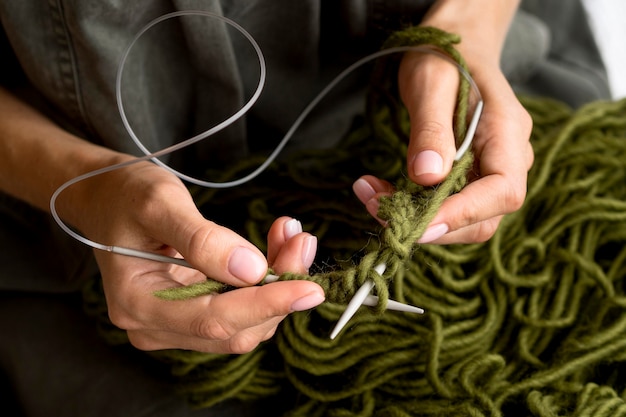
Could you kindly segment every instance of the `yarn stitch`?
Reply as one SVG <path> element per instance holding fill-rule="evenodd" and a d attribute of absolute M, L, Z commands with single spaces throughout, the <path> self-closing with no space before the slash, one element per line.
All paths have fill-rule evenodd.
<path fill-rule="evenodd" d="M 293 273 L 285 273 L 280 276 L 279 280 L 309 280 L 318 283 L 325 291 L 327 302 L 341 304 L 347 304 L 359 287 L 368 279 L 373 279 L 380 302 L 375 310 L 380 314 L 384 312 L 388 298 L 388 283 L 411 255 L 416 242 L 423 233 L 445 199 L 453 193 L 460 191 L 465 184 L 468 172 L 473 160 L 472 154 L 468 151 L 455 163 L 449 176 L 437 187 L 423 187 L 406 180 L 397 184 L 397 191 L 389 198 L 385 197 L 381 199 L 378 215 L 387 225 L 380 237 L 382 243 L 378 249 L 365 254 L 357 265 L 329 272 L 315 274 L 311 276 Z M 431 27 L 422 27 L 393 34 L 383 47 L 428 45 L 441 50 L 465 67 L 463 60 L 453 46 L 460 41 L 459 37 Z M 398 102 L 384 103 L 381 92 L 387 92 L 395 88 L 389 70 L 394 67 L 387 59 L 380 62 L 374 72 L 372 85 L 378 87 L 370 92 L 367 112 L 375 119 L 374 130 L 382 139 L 395 140 L 386 137 L 395 134 L 385 130 L 383 121 L 374 113 L 379 112 L 383 105 L 392 105 L 395 114 L 402 112 Z M 230 288 L 208 279 L 206 281 L 184 287 L 177 287 L 157 292 L 157 296 L 170 300 L 180 300 L 224 291 Z M 462 137 L 465 133 L 469 91 L 467 80 L 461 80 L 459 99 L 455 120 L 456 137 Z M 374 267 L 382 262 L 388 267 L 382 277 L 374 271 Z"/>
<path fill-rule="evenodd" d="M 233 190 L 192 190 L 207 217 L 231 226 L 261 248 L 266 250 L 265 235 L 274 218 L 287 213 L 302 220 L 304 228 L 318 236 L 320 245 L 315 267 L 333 289 L 333 299 L 309 312 L 293 313 L 283 321 L 275 337 L 249 354 L 234 356 L 174 350 L 151 353 L 161 365 L 172 371 L 178 386 L 196 407 L 208 407 L 228 399 L 247 401 L 281 395 L 286 416 L 382 417 L 435 416 L 626 416 L 626 336 L 626 101 L 592 103 L 575 111 L 560 103 L 544 98 L 520 98 L 535 122 L 531 140 L 535 153 L 526 202 L 518 212 L 505 216 L 494 236 L 489 242 L 467 245 L 414 245 L 415 230 L 408 230 L 402 221 L 428 224 L 419 212 L 402 211 L 423 197 L 428 200 L 456 189 L 456 184 L 402 192 L 380 205 L 389 208 L 390 227 L 381 229 L 350 193 L 350 185 L 361 173 L 371 173 L 408 190 L 405 169 L 408 117 L 398 108 L 395 96 L 374 90 L 367 116 L 340 145 L 329 151 L 308 151 L 272 166 L 269 171 L 249 184 Z M 397 257 L 396 266 L 376 281 L 378 294 L 426 308 L 424 317 L 362 308 L 339 338 L 329 341 L 328 332 L 343 310 L 342 300 L 348 299 L 363 277 L 360 268 L 389 257 Z M 127 343 L 124 333 L 107 323 L 105 303 L 98 280 L 84 292 L 87 309 L 99 316 L 104 335 L 113 343 Z M 411 28 L 397 36 L 405 39 L 423 30 Z M 223 175 L 235 176 L 244 164 Z M 231 219 L 245 219 L 240 225 Z"/>

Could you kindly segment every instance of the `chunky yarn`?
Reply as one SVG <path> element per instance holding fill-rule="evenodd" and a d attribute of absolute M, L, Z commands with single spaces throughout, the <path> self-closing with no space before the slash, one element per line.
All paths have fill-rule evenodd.
<path fill-rule="evenodd" d="M 388 298 L 387 283 L 410 257 L 417 239 L 421 236 L 443 202 L 447 197 L 463 188 L 473 160 L 471 152 L 466 152 L 463 158 L 456 162 L 450 175 L 437 187 L 420 187 L 407 180 L 397 184 L 397 192 L 389 198 L 382 198 L 378 216 L 389 225 L 380 236 L 381 242 L 378 250 L 372 250 L 360 259 L 359 264 L 338 270 L 310 275 L 288 273 L 281 275 L 280 280 L 304 279 L 316 282 L 324 289 L 327 300 L 333 303 L 346 304 L 362 284 L 368 279 L 373 279 L 380 301 L 376 311 L 383 313 Z M 368 102 L 368 111 L 377 142 L 384 140 L 383 146 L 398 147 L 401 153 L 405 153 L 404 143 L 398 143 L 398 135 L 388 129 L 382 119 L 402 115 L 402 109 L 396 98 L 389 95 L 389 91 L 396 91 L 393 74 L 397 74 L 396 66 L 391 61 L 398 61 L 398 56 L 379 61 L 374 71 L 372 86 Z M 384 47 L 426 45 L 438 48 L 464 67 L 463 59 L 452 46 L 459 41 L 458 37 L 430 27 L 419 27 L 396 33 L 389 38 Z M 223 291 L 229 288 L 209 279 L 197 284 L 158 292 L 156 296 L 171 300 L 179 300 Z M 469 101 L 469 83 L 463 79 L 460 84 L 457 110 L 455 118 L 455 136 L 462 138 L 465 134 Z M 388 269 L 381 277 L 373 268 L 382 262 Z M 206 194 L 198 204 L 202 205 L 211 198 Z M 244 163 L 238 169 L 247 169 L 249 165 Z M 310 162 L 311 158 L 302 156 L 304 161 Z M 318 169 L 325 169 L 322 160 Z M 387 112 L 380 112 L 384 107 L 388 107 Z M 360 131 L 355 135 L 364 135 Z M 359 136 L 359 140 L 367 139 Z"/>
<path fill-rule="evenodd" d="M 443 246 L 414 244 L 443 198 L 461 187 L 472 164 L 470 153 L 453 169 L 453 173 L 440 187 L 412 188 L 404 173 L 409 118 L 387 96 L 372 103 L 367 116 L 337 147 L 327 151 L 309 151 L 273 165 L 263 176 L 235 190 L 193 190 L 207 217 L 231 226 L 265 250 L 265 234 L 274 218 L 286 214 L 301 219 L 306 230 L 318 235 L 320 248 L 314 274 L 331 294 L 328 302 L 310 312 L 294 313 L 282 323 L 275 337 L 247 355 L 217 355 L 175 350 L 151 354 L 171 369 L 178 386 L 197 407 L 207 407 L 227 399 L 253 400 L 281 394 L 281 401 L 291 401 L 287 416 L 368 416 L 391 417 L 455 415 L 466 416 L 626 416 L 624 371 L 626 363 L 626 101 L 592 103 L 576 111 L 550 99 L 522 99 L 534 122 L 532 141 L 537 160 L 530 174 L 527 201 L 519 211 L 505 217 L 492 240 L 481 244 Z M 424 317 L 363 307 L 340 336 L 332 341 L 327 335 L 360 282 L 373 277 L 381 303 L 388 297 L 425 308 Z M 381 204 L 381 213 L 390 223 L 385 229 L 367 215 L 349 189 L 352 182 L 366 172 L 396 183 L 400 191 Z M 84 293 L 87 307 L 105 317 L 104 303 L 97 282 Z M 112 341 L 124 342 L 123 333 L 103 321 L 103 331 Z M 372 266 L 383 259 L 391 266 L 381 278 L 370 272 Z M 225 174 L 234 176 L 248 168 L 242 165 Z"/>

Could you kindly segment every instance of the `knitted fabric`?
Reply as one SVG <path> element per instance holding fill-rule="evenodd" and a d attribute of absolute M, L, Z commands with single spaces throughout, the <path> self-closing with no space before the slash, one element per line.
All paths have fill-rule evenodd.
<path fill-rule="evenodd" d="M 626 101 L 593 103 L 576 111 L 546 99 L 522 99 L 534 122 L 532 142 L 537 159 L 530 173 L 527 201 L 518 212 L 505 216 L 493 239 L 483 244 L 440 246 L 414 244 L 444 198 L 461 187 L 472 164 L 470 153 L 455 166 L 450 177 L 438 187 L 413 187 L 405 174 L 408 118 L 390 95 L 372 101 L 368 115 L 336 149 L 305 152 L 272 166 L 263 176 L 236 190 L 195 191 L 198 203 L 208 217 L 229 225 L 266 250 L 265 235 L 273 219 L 286 214 L 300 219 L 305 229 L 318 236 L 320 247 L 312 278 L 326 289 L 329 301 L 309 312 L 295 313 L 285 319 L 274 338 L 247 355 L 219 355 L 173 350 L 151 354 L 170 366 L 180 388 L 195 406 L 207 407 L 227 399 L 253 400 L 282 393 L 294 400 L 288 416 L 425 416 L 448 415 L 477 416 L 529 415 L 542 416 L 626 416 L 624 371 L 626 367 L 626 143 Z M 381 203 L 380 213 L 390 224 L 384 229 L 368 215 L 349 189 L 353 181 L 366 172 L 394 182 L 399 191 Z M 336 340 L 327 338 L 345 303 L 366 278 L 374 278 L 381 305 L 373 309 L 364 306 Z M 387 297 L 425 308 L 425 316 L 381 311 Z M 105 317 L 106 313 L 97 281 L 85 294 L 86 306 Z M 124 342 L 123 332 L 107 325 L 103 317 L 103 331 L 112 341 Z M 384 260 L 389 266 L 383 277 L 371 272 L 374 265 Z M 234 177 L 256 163 L 253 159 L 224 176 Z M 285 274 L 281 279 L 304 278 Z M 206 291 L 225 290 L 213 286 Z M 466 119 L 460 112 L 456 121 Z"/>
<path fill-rule="evenodd" d="M 324 289 L 328 302 L 345 304 L 351 299 L 357 289 L 368 279 L 374 280 L 380 301 L 376 311 L 384 312 L 388 296 L 387 283 L 410 257 L 417 240 L 423 233 L 446 197 L 462 189 L 473 160 L 471 152 L 467 152 L 461 160 L 456 163 L 450 175 L 437 187 L 422 187 L 405 180 L 390 198 L 382 198 L 378 216 L 389 225 L 382 233 L 380 247 L 363 256 L 359 264 L 336 271 L 307 275 L 286 273 L 281 276 L 280 280 L 306 279 L 317 283 Z M 396 56 L 379 62 L 373 74 L 367 109 L 376 141 L 384 141 L 382 146 L 390 146 L 405 154 L 406 141 L 398 144 L 398 137 L 381 118 L 399 117 L 403 114 L 400 104 L 390 91 L 397 91 L 392 74 L 396 74 Z M 459 37 L 431 27 L 418 27 L 395 33 L 389 38 L 384 47 L 419 45 L 426 45 L 440 49 L 464 67 L 463 60 L 452 46 L 459 41 Z M 227 290 L 229 287 L 210 280 L 186 287 L 173 288 L 156 293 L 159 297 L 172 300 L 179 300 Z M 455 132 L 457 137 L 464 137 L 469 103 L 469 83 L 463 79 L 459 88 L 457 111 L 455 117 Z M 388 272 L 381 276 L 374 271 L 374 266 L 385 263 Z M 209 200 L 211 193 L 206 193 L 199 203 L 202 208 Z M 326 170 L 325 161 L 319 161 L 317 169 Z M 313 159 L 303 156 L 305 163 L 310 164 Z M 369 135 L 369 131 L 357 132 L 356 135 Z M 239 168 L 248 169 L 247 164 L 243 163 Z M 368 139 L 359 136 L 359 142 Z"/>

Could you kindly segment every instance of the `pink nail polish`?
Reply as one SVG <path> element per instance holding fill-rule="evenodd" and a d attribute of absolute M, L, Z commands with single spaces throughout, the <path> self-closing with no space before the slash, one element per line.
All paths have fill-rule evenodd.
<path fill-rule="evenodd" d="M 285 240 L 288 240 L 295 236 L 303 231 L 302 228 L 301 222 L 295 219 L 292 219 L 284 223 L 284 232 Z"/>
<path fill-rule="evenodd" d="M 305 239 L 303 243 L 302 260 L 303 266 L 308 270 L 312 265 L 316 254 L 317 248 L 317 238 L 314 236 L 310 236 Z"/>
<path fill-rule="evenodd" d="M 353 190 L 358 199 L 363 203 L 365 203 L 373 197 L 377 193 L 374 189 L 368 182 L 363 179 L 358 179 L 353 185 Z"/>
<path fill-rule="evenodd" d="M 418 239 L 418 243 L 422 244 L 423 243 L 428 243 L 434 241 L 438 239 L 447 233 L 449 229 L 447 225 L 443 223 L 434 225 L 428 227 L 420 239 Z"/>
<path fill-rule="evenodd" d="M 415 158 L 413 162 L 413 171 L 415 176 L 419 176 L 427 174 L 440 174 L 443 170 L 443 160 L 441 156 L 436 152 L 431 150 L 427 150 L 419 153 Z"/>
<path fill-rule="evenodd" d="M 243 247 L 238 247 L 231 254 L 228 264 L 228 270 L 233 276 L 245 282 L 253 284 L 259 281 L 267 271 L 267 264 L 264 258 L 261 257 L 250 249 Z"/>

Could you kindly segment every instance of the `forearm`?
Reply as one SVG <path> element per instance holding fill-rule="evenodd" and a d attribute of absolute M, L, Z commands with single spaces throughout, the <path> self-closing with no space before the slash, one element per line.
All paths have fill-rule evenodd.
<path fill-rule="evenodd" d="M 44 116 L 0 87 L 0 190 L 43 210 L 48 210 L 50 198 L 56 189 L 65 182 L 83 173 L 119 162 L 127 156 L 103 147 L 95 145 L 68 133 Z M 70 190 L 59 201 L 59 212 L 70 221 L 80 215 L 80 211 L 74 208 L 76 200 L 86 197 L 77 185 Z"/>
<path fill-rule="evenodd" d="M 460 35 L 462 39 L 459 49 L 471 67 L 474 61 L 481 60 L 483 64 L 498 66 L 501 53 L 508 30 L 514 15 L 520 4 L 520 0 L 437 0 L 423 20 L 423 25 L 432 26 Z"/>

